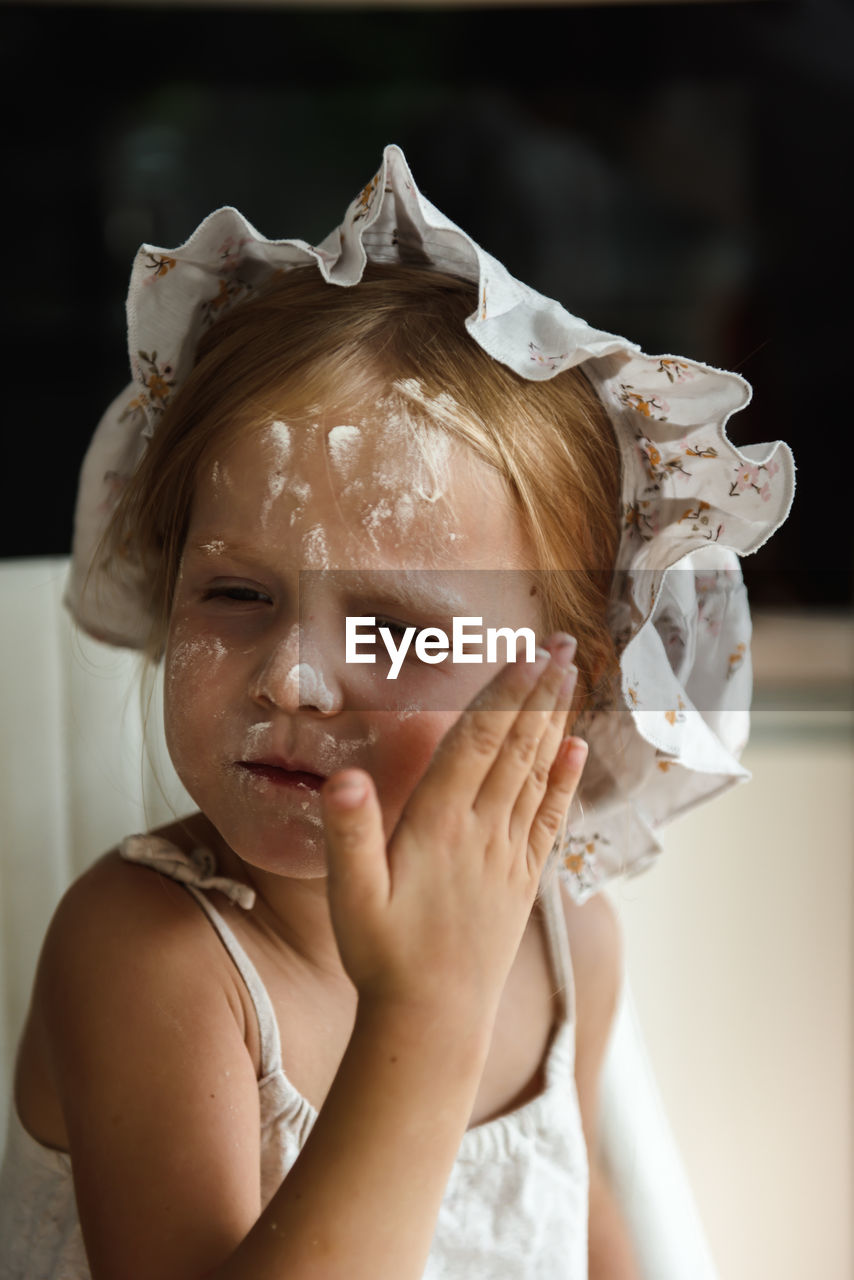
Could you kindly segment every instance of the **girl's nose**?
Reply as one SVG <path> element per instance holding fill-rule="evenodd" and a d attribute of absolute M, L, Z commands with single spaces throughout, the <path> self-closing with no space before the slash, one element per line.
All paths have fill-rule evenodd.
<path fill-rule="evenodd" d="M 340 702 L 340 686 L 335 676 L 332 662 L 323 662 L 321 647 L 316 644 L 307 644 L 294 627 L 289 634 L 273 645 L 259 665 L 250 684 L 251 699 L 267 708 L 271 707 L 292 714 L 300 708 L 312 709 L 327 715 L 338 711 Z"/>

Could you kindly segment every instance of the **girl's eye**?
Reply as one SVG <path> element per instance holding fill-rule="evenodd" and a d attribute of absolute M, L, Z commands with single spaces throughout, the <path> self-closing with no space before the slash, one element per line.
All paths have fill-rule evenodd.
<path fill-rule="evenodd" d="M 384 646 L 378 631 L 381 626 L 392 632 L 395 645 L 402 645 L 406 631 L 411 631 L 415 624 L 411 622 L 393 622 L 391 618 L 376 618 L 376 639 L 384 653 Z M 411 636 L 406 658 L 415 658 L 415 636 Z M 419 627 L 415 626 L 415 632 L 419 631 Z"/>
<path fill-rule="evenodd" d="M 222 586 L 208 589 L 203 596 L 204 601 L 219 599 L 232 600 L 238 602 L 269 602 L 270 598 L 265 593 L 253 588 L 241 586 Z"/>
<path fill-rule="evenodd" d="M 390 632 L 397 633 L 402 639 L 407 629 L 407 624 L 403 624 L 381 618 L 376 618 L 376 624 L 377 630 L 381 627 L 387 628 Z"/>
<path fill-rule="evenodd" d="M 392 662 L 392 656 L 387 647 L 382 642 L 382 638 L 379 633 L 379 627 L 386 628 L 391 634 L 391 638 L 394 644 L 398 649 L 402 645 L 407 631 L 414 631 L 416 635 L 420 629 L 417 625 L 410 623 L 400 623 L 389 619 L 377 618 L 376 623 L 377 633 L 376 658 L 377 662 Z M 404 661 L 408 667 L 412 663 L 420 668 L 424 666 L 415 649 L 415 635 L 410 635 L 410 642 L 404 656 Z M 428 671 L 433 668 L 428 666 Z"/>

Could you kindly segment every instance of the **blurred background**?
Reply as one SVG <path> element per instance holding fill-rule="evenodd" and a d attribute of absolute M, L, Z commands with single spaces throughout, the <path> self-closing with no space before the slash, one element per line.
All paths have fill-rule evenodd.
<path fill-rule="evenodd" d="M 14 504 L 3 504 L 0 555 L 28 556 L 68 551 L 76 472 L 97 417 L 129 378 L 123 310 L 131 262 L 140 242 L 177 247 L 214 207 L 234 203 L 266 236 L 322 239 L 378 165 L 385 142 L 401 144 L 424 193 L 521 278 L 599 327 L 629 336 L 650 353 L 677 353 L 741 372 L 755 387 L 754 403 L 730 423 L 734 444 L 787 439 L 800 466 L 794 515 L 763 551 L 744 562 L 753 601 L 770 606 L 849 608 L 854 604 L 854 541 L 848 496 L 829 482 L 849 474 L 844 385 L 850 303 L 842 278 L 851 215 L 839 180 L 851 147 L 853 11 L 840 0 L 759 1 L 749 4 L 430 5 L 288 4 L 8 5 L 0 7 L 0 82 L 5 100 L 2 151 L 6 179 L 4 388 L 5 450 L 16 476 L 31 476 L 39 491 L 38 510 L 22 520 Z"/>
<path fill-rule="evenodd" d="M 32 672 L 10 661 L 0 681 L 2 800 L 19 806 L 49 753 L 59 776 L 80 775 L 71 809 L 46 814 L 43 795 L 32 789 L 32 843 L 5 844 L 0 861 L 4 1072 L 8 1072 L 42 932 L 61 889 L 124 828 L 96 822 L 86 794 L 131 787 L 86 760 L 91 746 L 73 715 L 52 738 L 56 707 L 80 678 L 58 601 L 79 466 L 97 418 L 129 378 L 123 308 L 132 258 L 140 242 L 176 247 L 214 207 L 233 203 L 267 236 L 321 240 L 377 167 L 386 142 L 402 145 L 422 191 L 519 277 L 599 327 L 632 337 L 649 353 L 676 353 L 740 372 L 754 385 L 754 402 L 728 425 L 734 444 L 786 439 L 798 462 L 798 487 L 789 521 L 743 567 L 754 611 L 755 727 L 745 758 L 754 781 L 673 825 L 660 863 L 613 893 L 624 923 L 630 975 L 652 1061 L 723 1280 L 850 1280 L 854 1270 L 851 1229 L 854 994 L 852 935 L 854 828 L 854 525 L 849 447 L 850 286 L 844 284 L 852 219 L 842 183 L 852 152 L 854 10 L 841 0 L 736 3 L 280 4 L 0 4 L 0 92 L 3 108 L 3 409 L 6 500 L 0 506 L 3 625 L 15 655 L 32 650 Z M 118 735 L 107 760 L 130 749 Z"/>

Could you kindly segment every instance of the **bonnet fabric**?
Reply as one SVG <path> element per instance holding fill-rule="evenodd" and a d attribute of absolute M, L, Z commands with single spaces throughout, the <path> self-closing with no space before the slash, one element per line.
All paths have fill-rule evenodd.
<path fill-rule="evenodd" d="M 150 633 L 143 568 L 130 558 L 107 565 L 97 547 L 123 485 L 140 460 L 170 398 L 191 371 L 199 338 L 218 316 L 282 270 L 314 263 L 327 283 L 347 286 L 359 283 L 366 263 L 422 262 L 478 284 L 479 305 L 465 323 L 470 336 L 491 356 L 530 381 L 543 380 L 581 363 L 613 423 L 622 461 L 622 528 L 610 602 L 610 624 L 620 657 L 622 699 L 594 710 L 587 725 L 588 761 L 556 859 L 575 901 L 582 902 L 615 875 L 643 870 L 661 850 L 654 831 L 664 823 L 751 776 L 738 761 L 748 738 L 752 683 L 749 608 L 738 557 L 756 552 L 785 520 L 794 495 L 794 459 L 782 441 L 736 448 L 725 435 L 728 417 L 749 403 L 751 388 L 741 377 L 679 356 L 649 356 L 623 337 L 596 330 L 518 280 L 419 193 L 400 148 L 387 146 L 380 170 L 348 208 L 342 223 L 317 247 L 297 239 L 269 241 L 230 206 L 214 211 L 177 250 L 142 245 L 134 261 L 127 303 L 132 384 L 111 404 L 98 426 L 82 466 L 66 603 L 80 625 L 98 640 L 140 649 Z"/>

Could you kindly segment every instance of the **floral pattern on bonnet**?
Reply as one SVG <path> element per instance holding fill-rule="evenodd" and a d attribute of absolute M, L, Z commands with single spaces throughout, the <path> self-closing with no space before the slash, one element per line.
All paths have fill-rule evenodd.
<path fill-rule="evenodd" d="M 270 277 L 313 262 L 325 280 L 344 287 L 358 283 L 367 262 L 425 262 L 478 284 L 478 308 L 465 320 L 467 332 L 488 354 L 529 380 L 544 380 L 580 363 L 610 415 L 622 461 L 622 528 L 608 616 L 622 666 L 620 704 L 594 707 L 584 731 L 591 748 L 581 785 L 570 810 L 569 833 L 553 853 L 574 898 L 581 903 L 614 876 L 647 868 L 661 850 L 655 833 L 662 824 L 751 776 L 738 760 L 748 739 L 751 693 L 750 614 L 738 557 L 756 552 L 788 516 L 795 489 L 794 458 L 784 441 L 735 447 L 726 435 L 727 420 L 750 401 L 751 389 L 742 377 L 674 354 L 650 356 L 624 337 L 599 330 L 515 278 L 421 194 L 400 148 L 389 145 L 379 169 L 348 207 L 340 224 L 318 246 L 299 239 L 268 240 L 233 207 L 216 210 L 176 249 L 142 245 L 134 261 L 127 303 L 131 386 L 116 398 L 99 423 L 82 468 L 66 603 L 85 630 L 110 643 L 139 648 L 147 633 L 145 575 L 129 555 L 111 577 L 97 555 L 98 541 L 125 481 L 139 461 L 168 401 L 191 370 L 199 338 L 220 315 L 249 296 Z"/>

